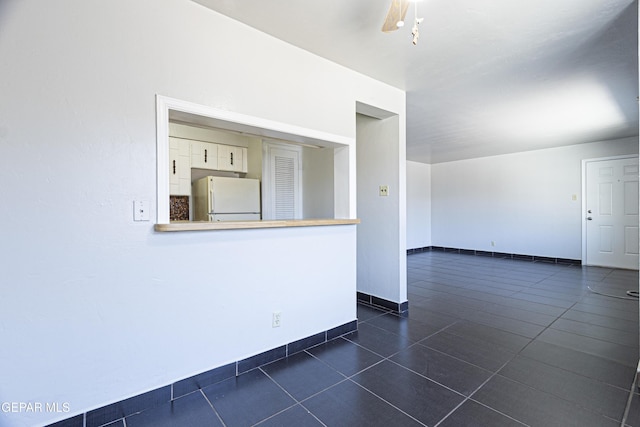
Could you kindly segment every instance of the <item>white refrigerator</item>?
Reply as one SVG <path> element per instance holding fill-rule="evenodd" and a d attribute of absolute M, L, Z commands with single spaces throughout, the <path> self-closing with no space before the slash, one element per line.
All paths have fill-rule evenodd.
<path fill-rule="evenodd" d="M 194 220 L 199 221 L 261 220 L 260 181 L 256 179 L 237 178 L 227 177 L 208 176 L 193 182 Z"/>

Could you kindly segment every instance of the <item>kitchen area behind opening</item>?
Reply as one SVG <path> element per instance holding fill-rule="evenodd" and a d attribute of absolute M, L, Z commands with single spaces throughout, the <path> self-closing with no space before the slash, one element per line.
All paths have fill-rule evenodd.
<path fill-rule="evenodd" d="M 287 141 L 267 139 L 259 136 L 176 121 L 169 121 L 169 150 L 170 222 L 271 220 L 284 219 L 334 219 L 334 149 Z"/>

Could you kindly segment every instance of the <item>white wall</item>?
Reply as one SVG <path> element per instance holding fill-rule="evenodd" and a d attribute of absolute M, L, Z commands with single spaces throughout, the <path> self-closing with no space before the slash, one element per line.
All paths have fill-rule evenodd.
<path fill-rule="evenodd" d="M 358 114 L 357 119 L 357 183 L 358 215 L 361 220 L 358 230 L 358 254 L 357 285 L 358 291 L 394 302 L 401 303 L 406 301 L 406 228 L 405 223 L 406 189 L 402 187 L 406 184 L 406 162 L 404 154 L 399 151 L 398 129 L 400 125 L 398 115 L 383 120 Z M 388 186 L 389 196 L 379 196 L 379 188 L 382 184 Z"/>
<path fill-rule="evenodd" d="M 629 138 L 621 140 L 592 143 L 432 165 L 432 245 L 439 246 L 574 259 L 581 259 L 581 226 L 582 222 L 581 201 L 581 159 L 638 153 L 638 138 Z"/>
<path fill-rule="evenodd" d="M 154 233 L 153 222 L 133 223 L 132 202 L 137 199 L 149 200 L 153 210 L 156 205 L 156 94 L 355 139 L 355 107 L 357 100 L 401 113 L 404 124 L 405 93 L 278 41 L 187 0 L 114 0 L 109 2 L 20 0 L 0 3 L 0 152 L 2 264 L 0 311 L 0 402 L 69 402 L 69 414 L 0 414 L 0 426 L 41 425 L 116 401 L 356 319 L 356 226 L 186 233 Z M 353 178 L 339 196 L 355 202 L 354 146 L 339 152 L 345 175 Z M 271 311 L 282 311 L 283 327 L 271 329 Z"/>
<path fill-rule="evenodd" d="M 432 246 L 431 241 L 431 165 L 412 161 L 407 161 L 407 245 L 407 249 L 421 248 Z"/>
<path fill-rule="evenodd" d="M 246 175 L 246 178 L 258 179 L 262 180 L 262 155 L 263 157 L 262 148 L 262 139 L 257 137 L 249 137 L 248 154 L 248 171 Z"/>
<path fill-rule="evenodd" d="M 304 147 L 302 151 L 302 179 L 303 189 L 302 193 L 303 203 L 303 218 L 334 218 L 334 148 L 321 148 L 317 149 Z"/>

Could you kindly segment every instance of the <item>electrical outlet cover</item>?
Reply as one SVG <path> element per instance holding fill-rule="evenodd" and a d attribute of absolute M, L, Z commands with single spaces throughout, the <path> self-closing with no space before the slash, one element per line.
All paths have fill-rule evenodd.
<path fill-rule="evenodd" d="M 272 317 L 272 326 L 273 328 L 280 327 L 281 325 L 281 312 L 273 312 Z"/>

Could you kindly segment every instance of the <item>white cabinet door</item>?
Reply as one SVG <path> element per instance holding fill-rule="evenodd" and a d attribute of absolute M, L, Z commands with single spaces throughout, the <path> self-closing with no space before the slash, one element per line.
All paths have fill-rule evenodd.
<path fill-rule="evenodd" d="M 169 151 L 170 195 L 190 195 L 191 191 L 190 151 L 190 145 L 188 140 L 176 138 L 169 138 Z"/>
<path fill-rule="evenodd" d="M 218 145 L 218 170 L 241 172 L 247 172 L 247 149 L 248 148 L 224 145 Z"/>
<path fill-rule="evenodd" d="M 190 141 L 191 145 L 191 167 L 193 168 L 214 170 L 218 169 L 218 145 L 211 143 L 199 141 Z"/>

